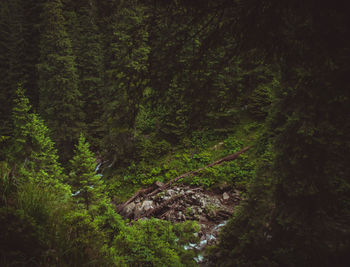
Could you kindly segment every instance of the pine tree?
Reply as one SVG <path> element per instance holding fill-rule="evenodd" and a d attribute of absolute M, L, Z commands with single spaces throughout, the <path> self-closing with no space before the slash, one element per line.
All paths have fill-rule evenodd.
<path fill-rule="evenodd" d="M 147 86 L 146 72 L 148 67 L 147 58 L 148 60 L 149 47 L 147 43 L 148 37 L 148 33 L 144 22 L 145 12 L 143 6 L 137 4 L 135 0 L 123 3 L 116 7 L 112 5 L 113 11 L 107 21 L 109 22 L 105 35 L 104 41 L 106 45 L 105 64 L 105 73 L 104 82 L 105 92 L 103 108 L 103 117 L 104 125 L 103 129 L 105 133 L 102 143 L 103 150 L 108 151 L 108 156 L 119 163 L 124 163 L 127 157 L 131 158 L 133 154 L 135 124 L 135 120 L 144 90 Z"/>
<path fill-rule="evenodd" d="M 30 100 L 34 110 L 39 111 L 39 79 L 38 66 L 40 59 L 40 49 L 42 17 L 42 12 L 44 4 L 48 0 L 21 0 L 21 5 L 24 11 L 24 39 L 25 49 L 23 57 L 21 58 L 21 62 L 23 62 L 25 75 L 25 80 L 23 83 L 24 88 L 26 88 L 26 94 Z"/>
<path fill-rule="evenodd" d="M 348 5 L 339 2 L 332 4 L 319 5 L 312 1 L 305 1 L 302 5 L 292 4 L 288 7 L 277 1 L 252 1 L 236 13 L 234 30 L 242 33 L 239 40 L 241 48 L 254 43 L 264 53 L 274 51 L 273 57 L 281 71 L 281 85 L 274 89 L 274 102 L 271 110 L 266 134 L 272 144 L 273 159 L 266 177 L 255 184 L 255 191 L 249 195 L 247 201 L 255 205 L 246 205 L 241 214 L 251 214 L 229 223 L 221 242 L 223 266 L 320 266 L 348 266 L 350 262 L 349 252 L 350 248 L 350 164 L 350 146 L 348 134 L 350 130 L 350 120 L 349 55 L 350 41 L 344 37 L 349 36 Z M 247 22 L 254 18 L 258 22 L 247 28 Z M 271 186 L 268 193 L 264 190 L 270 182 Z M 270 207 L 266 207 L 266 202 L 270 202 Z"/>
<path fill-rule="evenodd" d="M 38 66 L 39 73 L 40 101 L 40 111 L 43 117 L 54 134 L 54 138 L 64 161 L 68 159 L 72 152 L 73 140 L 77 139 L 83 127 L 83 117 L 81 95 L 78 89 L 78 78 L 74 55 L 73 57 L 72 45 L 65 28 L 65 21 L 62 12 L 62 4 L 60 0 L 49 0 L 44 4 L 42 18 L 42 30 L 40 47 L 41 51 L 40 62 Z"/>
<path fill-rule="evenodd" d="M 103 123 L 102 118 L 104 90 L 103 89 L 103 55 L 101 35 L 97 26 L 97 13 L 95 1 L 86 0 L 74 1 L 70 3 L 72 11 L 67 12 L 70 36 L 72 40 L 74 54 L 76 57 L 77 72 L 79 77 L 79 89 L 82 95 L 83 103 L 83 108 L 85 116 L 85 122 L 87 127 L 86 134 L 93 148 L 96 148 L 103 136 L 101 132 Z"/>
<path fill-rule="evenodd" d="M 4 134 L 9 134 L 11 130 L 11 113 L 13 102 L 15 96 L 18 83 L 23 83 L 25 80 L 23 61 L 24 53 L 24 12 L 21 0 L 16 0 L 10 1 L 6 0 L 0 2 L 0 103 L 1 101 L 0 110 L 0 131 Z"/>
<path fill-rule="evenodd" d="M 83 134 L 81 134 L 77 146 L 76 144 L 75 154 L 72 160 L 70 160 L 71 170 L 69 178 L 69 182 L 71 185 L 74 192 L 74 195 L 78 202 L 78 203 L 83 204 L 86 209 L 93 211 L 101 204 L 106 203 L 106 198 L 103 193 L 105 186 L 103 181 L 100 175 L 98 175 L 95 171 L 96 160 L 93 153 L 89 150 L 89 144 L 86 140 Z"/>
<path fill-rule="evenodd" d="M 8 153 L 9 159 L 13 164 L 17 161 L 21 162 L 25 161 L 26 158 L 30 156 L 31 150 L 30 145 L 27 141 L 28 137 L 31 134 L 28 130 L 28 123 L 30 120 L 30 112 L 31 106 L 28 99 L 25 94 L 20 84 L 16 92 L 17 96 L 14 101 L 14 106 L 12 112 L 12 119 L 13 125 L 12 140 L 10 148 L 9 146 L 10 152 Z"/>
<path fill-rule="evenodd" d="M 15 105 L 13 111 L 13 135 L 10 141 L 10 145 L 8 153 L 8 157 L 11 164 L 16 164 L 17 166 L 19 179 L 25 182 L 32 182 L 44 186 L 51 186 L 62 193 L 67 195 L 70 191 L 69 187 L 63 184 L 65 177 L 63 169 L 58 162 L 57 150 L 54 148 L 54 144 L 49 137 L 49 131 L 37 114 L 30 113 L 30 108 L 29 101 L 26 97 L 23 90 L 20 86 L 17 90 L 17 97 L 15 101 Z"/>

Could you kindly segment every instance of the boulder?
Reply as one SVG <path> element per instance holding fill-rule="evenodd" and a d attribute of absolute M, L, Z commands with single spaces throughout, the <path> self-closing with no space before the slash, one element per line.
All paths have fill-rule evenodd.
<path fill-rule="evenodd" d="M 143 202 L 141 208 L 142 211 L 147 211 L 153 208 L 153 201 L 149 200 L 147 200 Z"/>
<path fill-rule="evenodd" d="M 222 196 L 223 200 L 228 200 L 230 197 L 228 193 L 226 192 L 224 192 Z"/>
<path fill-rule="evenodd" d="M 130 216 L 133 212 L 135 208 L 136 204 L 133 202 L 130 203 L 126 206 L 125 207 L 123 210 L 123 214 L 127 215 L 126 216 L 126 217 L 130 217 Z"/>

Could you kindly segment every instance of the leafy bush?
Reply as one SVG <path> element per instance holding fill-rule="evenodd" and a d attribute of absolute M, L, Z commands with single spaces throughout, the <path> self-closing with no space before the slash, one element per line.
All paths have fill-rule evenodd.
<path fill-rule="evenodd" d="M 171 145 L 165 140 L 161 140 L 157 139 L 154 135 L 150 135 L 148 136 L 142 136 L 138 137 L 137 142 L 136 148 L 137 148 L 139 156 L 142 160 L 148 161 L 152 161 L 169 152 L 171 148 Z"/>
<path fill-rule="evenodd" d="M 190 222 L 172 225 L 170 222 L 156 219 L 151 219 L 147 220 L 140 220 L 136 222 L 131 226 L 124 229 L 118 236 L 115 241 L 115 247 L 118 254 L 128 266 L 195 266 L 195 263 L 193 259 L 193 252 L 188 252 L 184 250 L 183 246 L 190 242 L 194 242 L 194 237 L 193 233 L 198 230 L 198 226 L 195 224 Z"/>

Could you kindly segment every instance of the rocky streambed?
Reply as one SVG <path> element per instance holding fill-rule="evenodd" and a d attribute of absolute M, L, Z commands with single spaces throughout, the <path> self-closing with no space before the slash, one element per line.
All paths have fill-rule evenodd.
<path fill-rule="evenodd" d="M 195 249 L 202 250 L 208 245 L 213 245 L 216 243 L 219 230 L 226 222 L 241 199 L 239 190 L 224 188 L 208 191 L 201 187 L 193 187 L 182 185 L 176 185 L 172 187 L 151 196 L 145 195 L 140 195 L 121 209 L 120 214 L 126 218 L 137 220 L 154 217 L 175 222 L 180 222 L 188 220 L 193 220 L 198 221 L 200 228 L 198 235 L 200 239 L 200 243 L 196 244 L 189 244 L 184 249 Z M 202 259 L 200 255 L 196 260 L 200 262 Z M 162 184 L 157 184 L 158 187 L 162 187 Z"/>

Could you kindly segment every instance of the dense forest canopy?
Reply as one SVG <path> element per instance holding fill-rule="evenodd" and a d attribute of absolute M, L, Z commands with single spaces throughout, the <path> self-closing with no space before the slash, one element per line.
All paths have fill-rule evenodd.
<path fill-rule="evenodd" d="M 200 173 L 181 179 L 179 183 L 213 192 L 226 188 L 240 191 L 241 201 L 220 233 L 218 242 L 204 251 L 206 265 L 211 266 L 349 266 L 350 262 L 350 38 L 350 7 L 345 1 L 321 2 L 312 0 L 298 1 L 259 0 L 172 0 L 168 1 L 150 0 L 0 0 L 0 266 L 198 266 L 198 251 L 185 247 L 198 241 L 199 219 L 177 222 L 155 218 L 140 220 L 124 219 L 116 207 L 140 189 L 162 182 L 168 182 L 184 173 L 200 169 Z M 249 151 L 236 160 L 203 169 L 218 159 L 239 151 L 244 147 L 250 147 Z M 202 212 L 214 213 L 212 208 Z"/>

